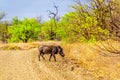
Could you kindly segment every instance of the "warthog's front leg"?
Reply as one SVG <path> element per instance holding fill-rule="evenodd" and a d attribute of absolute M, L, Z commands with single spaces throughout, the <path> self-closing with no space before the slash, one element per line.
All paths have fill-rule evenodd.
<path fill-rule="evenodd" d="M 56 61 L 55 53 L 53 56 L 55 61 Z"/>
<path fill-rule="evenodd" d="M 52 54 L 50 54 L 49 62 L 51 60 Z"/>
<path fill-rule="evenodd" d="M 52 56 L 53 56 L 55 61 L 56 61 L 56 58 L 54 53 L 53 52 L 50 56 L 49 61 L 50 61 Z"/>

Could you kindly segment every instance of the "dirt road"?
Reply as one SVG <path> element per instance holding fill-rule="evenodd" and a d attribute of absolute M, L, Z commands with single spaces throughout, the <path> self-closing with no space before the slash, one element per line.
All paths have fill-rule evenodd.
<path fill-rule="evenodd" d="M 55 61 L 53 59 L 50 63 L 48 60 L 48 56 L 50 55 L 45 55 L 46 59 L 44 62 L 44 60 L 38 61 L 38 56 L 37 58 L 38 52 L 38 51 L 35 47 L 34 49 L 28 50 L 18 50 L 4 51 L 0 51 L 0 80 L 88 80 L 83 76 L 81 76 L 81 72 L 83 74 L 82 70 L 83 71 L 85 71 L 81 68 L 73 61 L 65 58 L 66 59 L 62 59 L 59 55 L 55 56 L 57 57 L 57 62 L 53 62 Z"/>

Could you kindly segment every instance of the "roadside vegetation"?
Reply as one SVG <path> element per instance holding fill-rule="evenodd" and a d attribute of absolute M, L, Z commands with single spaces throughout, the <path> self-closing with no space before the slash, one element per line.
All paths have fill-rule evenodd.
<path fill-rule="evenodd" d="M 115 0 L 91 0 L 88 2 L 86 1 L 84 4 L 79 1 L 79 0 L 75 0 L 75 4 L 71 5 L 72 11 L 71 11 L 67 13 L 62 16 L 58 16 L 59 10 L 58 5 L 57 7 L 55 3 L 53 7 L 56 10 L 53 12 L 49 10 L 48 11 L 49 15 L 48 15 L 50 19 L 46 21 L 42 21 L 42 18 L 40 17 L 29 19 L 30 18 L 25 18 L 22 20 L 21 20 L 16 17 L 15 16 L 12 20 L 12 22 L 2 21 L 0 24 L 0 40 L 5 43 L 8 42 L 26 42 L 37 41 L 52 40 L 56 40 L 70 42 L 94 42 L 108 39 L 109 38 L 120 38 L 120 23 L 119 25 L 120 5 L 119 7 L 120 2 L 119 0 L 113 1 Z M 4 18 L 5 14 L 6 13 L 1 13 L 0 19 Z"/>

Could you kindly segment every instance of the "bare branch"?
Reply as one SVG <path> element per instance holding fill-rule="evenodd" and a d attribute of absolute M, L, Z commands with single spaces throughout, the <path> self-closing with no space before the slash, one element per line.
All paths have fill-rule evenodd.
<path fill-rule="evenodd" d="M 0 12 L 0 20 L 4 18 L 3 17 L 5 16 L 5 13 L 4 12 Z"/>
<path fill-rule="evenodd" d="M 105 42 L 100 42 L 100 44 L 95 44 L 97 48 L 97 51 L 101 53 L 104 53 L 106 55 L 120 55 L 120 49 L 117 47 L 119 44 L 120 43 L 116 41 L 115 40 L 114 45 L 111 40 L 109 40 Z M 119 47 L 120 47 L 120 46 L 119 46 Z"/>

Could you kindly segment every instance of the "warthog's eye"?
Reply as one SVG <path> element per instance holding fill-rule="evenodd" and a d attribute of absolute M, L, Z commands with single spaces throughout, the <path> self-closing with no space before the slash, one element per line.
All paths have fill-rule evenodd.
<path fill-rule="evenodd" d="M 62 54 L 63 57 L 66 55 Z"/>
<path fill-rule="evenodd" d="M 59 49 L 60 52 L 62 52 L 62 49 Z"/>

